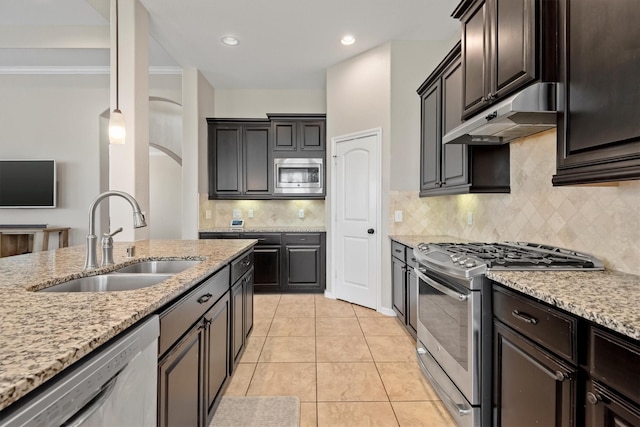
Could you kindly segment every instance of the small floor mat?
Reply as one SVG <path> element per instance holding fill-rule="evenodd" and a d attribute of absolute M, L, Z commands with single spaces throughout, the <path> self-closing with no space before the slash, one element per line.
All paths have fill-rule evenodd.
<path fill-rule="evenodd" d="M 300 402 L 299 398 L 294 396 L 262 397 L 228 397 L 224 396 L 221 401 L 209 426 L 212 427 L 298 427 L 300 418 Z"/>

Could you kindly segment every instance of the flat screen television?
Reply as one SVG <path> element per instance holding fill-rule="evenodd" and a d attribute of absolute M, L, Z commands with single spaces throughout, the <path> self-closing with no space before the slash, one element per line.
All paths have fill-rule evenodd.
<path fill-rule="evenodd" d="M 0 208 L 56 208 L 56 160 L 0 160 Z"/>

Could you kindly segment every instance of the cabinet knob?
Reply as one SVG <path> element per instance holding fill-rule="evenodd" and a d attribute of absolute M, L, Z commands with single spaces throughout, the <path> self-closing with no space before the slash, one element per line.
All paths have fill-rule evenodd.
<path fill-rule="evenodd" d="M 588 402 L 594 405 L 598 404 L 602 399 L 600 396 L 592 392 L 587 392 L 586 397 Z"/>
<path fill-rule="evenodd" d="M 561 382 L 568 378 L 568 375 L 563 372 L 562 372 L 558 370 L 555 373 L 556 380 Z"/>
<path fill-rule="evenodd" d="M 488 98 L 484 96 L 482 96 L 480 101 L 483 103 L 488 101 Z"/>

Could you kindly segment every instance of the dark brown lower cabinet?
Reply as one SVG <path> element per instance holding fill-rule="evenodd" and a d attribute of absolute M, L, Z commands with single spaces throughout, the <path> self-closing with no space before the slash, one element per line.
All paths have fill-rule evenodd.
<path fill-rule="evenodd" d="M 230 306 L 227 294 L 213 306 L 204 316 L 206 344 L 205 360 L 206 366 L 206 383 L 207 421 L 211 418 L 226 381 L 229 377 L 229 365 L 231 364 L 228 357 L 229 352 L 230 324 Z"/>
<path fill-rule="evenodd" d="M 392 307 L 401 322 L 410 334 L 415 338 L 417 337 L 418 284 L 418 280 L 413 270 L 417 262 L 413 254 L 413 249 L 398 242 L 392 240 L 391 244 L 392 262 Z"/>
<path fill-rule="evenodd" d="M 159 382 L 159 409 L 158 426 L 201 426 L 205 425 L 223 386 L 228 377 L 228 351 L 230 319 L 229 295 L 227 292 L 171 350 L 158 362 Z M 206 400 L 206 410 L 203 404 Z"/>
<path fill-rule="evenodd" d="M 588 372 L 589 378 L 586 386 L 585 401 L 586 414 L 585 425 L 591 427 L 623 427 L 640 426 L 640 343 L 607 331 L 599 327 L 591 326 L 589 332 Z"/>
<path fill-rule="evenodd" d="M 243 318 L 244 296 L 242 282 L 240 279 L 231 289 L 231 298 L 232 326 L 231 341 L 232 339 L 231 351 L 232 349 L 231 358 L 232 362 L 229 367 L 229 371 L 232 372 L 240 357 L 244 347 L 245 337 L 243 323 Z"/>
<path fill-rule="evenodd" d="M 577 370 L 496 320 L 494 326 L 494 404 L 497 426 L 559 426 L 567 427 L 576 425 L 574 416 L 577 391 L 576 384 Z"/>
<path fill-rule="evenodd" d="M 254 250 L 255 274 L 255 289 L 261 291 L 277 291 L 280 287 L 280 282 L 281 272 L 280 268 L 282 256 L 281 255 L 282 249 L 280 245 L 275 246 L 271 245 L 265 245 L 263 246 L 256 246 Z"/>
<path fill-rule="evenodd" d="M 204 338 L 204 331 L 199 323 L 185 337 L 169 354 L 159 361 L 158 370 L 159 374 L 158 395 L 158 425 L 162 427 L 179 426 L 203 426 L 204 412 L 201 405 L 203 388 L 202 382 L 204 366 L 203 362 Z"/>

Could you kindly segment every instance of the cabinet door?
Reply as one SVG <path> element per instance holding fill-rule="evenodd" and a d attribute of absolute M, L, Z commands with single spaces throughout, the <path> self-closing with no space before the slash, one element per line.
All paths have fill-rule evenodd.
<path fill-rule="evenodd" d="M 204 411 L 202 405 L 204 388 L 202 383 L 204 367 L 203 361 L 204 339 L 204 327 L 202 322 L 189 331 L 184 339 L 158 363 L 158 425 L 162 427 L 183 426 L 204 426 Z"/>
<path fill-rule="evenodd" d="M 408 269 L 406 274 L 407 286 L 407 323 L 410 333 L 415 337 L 417 333 L 418 317 L 418 279 L 413 269 Z"/>
<path fill-rule="evenodd" d="M 554 185 L 565 185 L 640 179 L 640 122 L 637 117 L 640 106 L 640 93 L 638 89 L 638 71 L 640 67 L 640 49 L 638 43 L 638 32 L 634 30 L 640 21 L 640 10 L 637 0 L 617 0 L 613 2 L 598 0 L 560 0 L 560 87 L 563 92 L 559 97 L 565 101 L 559 105 L 557 136 L 558 140 L 557 173 L 553 178 Z"/>
<path fill-rule="evenodd" d="M 252 269 L 246 274 L 243 285 L 244 301 L 244 332 L 246 338 L 249 335 L 253 327 L 253 315 L 254 293 L 254 274 Z"/>
<path fill-rule="evenodd" d="M 404 324 L 405 322 L 405 299 L 406 279 L 405 274 L 406 268 L 406 264 L 394 257 L 392 257 L 392 304 L 394 310 L 398 315 Z"/>
<path fill-rule="evenodd" d="M 242 278 L 231 288 L 231 358 L 230 371 L 232 372 L 234 367 L 238 362 L 243 348 L 245 335 L 243 321 L 244 315 L 243 311 L 244 307 L 243 296 Z"/>
<path fill-rule="evenodd" d="M 496 321 L 494 325 L 494 404 L 497 426 L 552 426 L 563 427 L 575 426 L 576 385 L 577 370 L 551 355 L 501 323 Z"/>
<path fill-rule="evenodd" d="M 637 403 L 631 402 L 604 386 L 595 381 L 589 380 L 586 387 L 586 410 L 585 425 L 588 427 L 631 427 L 640 425 L 640 407 Z"/>
<path fill-rule="evenodd" d="M 453 129 L 461 123 L 462 107 L 462 63 L 459 55 L 445 70 L 442 77 L 442 118 L 443 134 L 445 134 Z M 467 184 L 469 182 L 467 162 L 467 156 L 468 150 L 466 145 L 456 144 L 446 144 L 442 149 L 442 185 L 448 187 Z"/>
<path fill-rule="evenodd" d="M 491 39 L 492 44 L 491 51 L 491 77 L 490 98 L 501 97 L 513 92 L 517 89 L 536 79 L 536 0 L 493 0 L 492 8 Z"/>
<path fill-rule="evenodd" d="M 274 151 L 295 151 L 297 148 L 297 121 L 273 121 L 272 126 L 274 138 Z"/>
<path fill-rule="evenodd" d="M 299 124 L 299 148 L 303 151 L 325 151 L 325 120 L 318 121 L 301 121 Z"/>
<path fill-rule="evenodd" d="M 206 372 L 206 396 L 208 419 L 209 419 L 217 402 L 221 396 L 220 394 L 225 382 L 229 376 L 229 347 L 230 307 L 229 293 L 228 292 L 205 314 L 204 319 L 206 326 L 205 332 L 206 338 L 206 353 L 205 362 L 207 367 Z"/>
<path fill-rule="evenodd" d="M 463 101 L 464 117 L 467 118 L 487 104 L 487 94 L 489 90 L 489 64 L 486 60 L 489 54 L 489 43 L 487 31 L 489 23 L 489 9 L 488 0 L 478 0 L 473 5 L 461 19 L 462 29 L 461 39 L 462 43 L 462 57 L 463 67 L 462 71 L 463 89 Z"/>
<path fill-rule="evenodd" d="M 271 157 L 271 149 L 269 141 L 270 127 L 261 127 L 245 126 L 243 130 L 243 143 L 244 157 L 243 162 L 244 184 L 243 192 L 247 195 L 266 195 L 270 194 L 272 186 L 272 177 L 273 169 Z"/>
<path fill-rule="evenodd" d="M 241 126 L 221 125 L 210 126 L 210 132 L 213 136 L 209 148 L 210 159 L 209 164 L 210 196 L 221 195 L 239 195 L 242 190 L 241 163 L 241 150 L 242 130 Z"/>
<path fill-rule="evenodd" d="M 256 291 L 275 291 L 280 289 L 280 285 L 281 245 L 276 246 L 258 246 L 254 247 L 254 283 Z"/>
<path fill-rule="evenodd" d="M 321 275 L 320 271 L 321 265 L 321 246 L 286 246 L 286 287 L 294 286 L 295 287 L 316 288 L 321 286 Z"/>
<path fill-rule="evenodd" d="M 441 142 L 442 129 L 441 126 L 441 89 L 440 80 L 438 80 L 421 95 L 421 172 L 420 190 L 423 192 L 440 187 Z"/>

